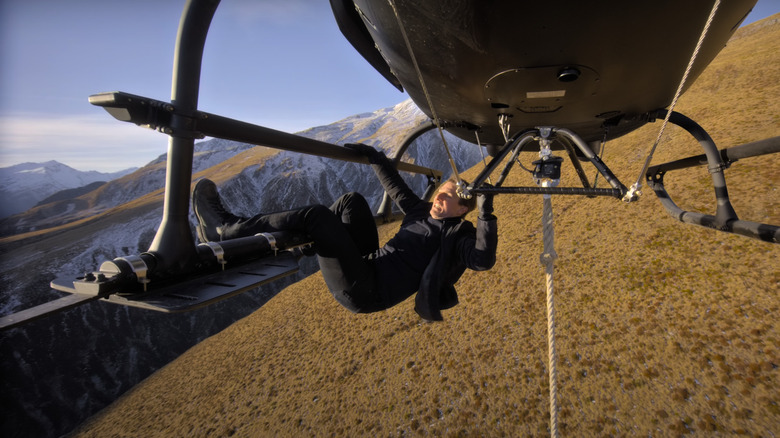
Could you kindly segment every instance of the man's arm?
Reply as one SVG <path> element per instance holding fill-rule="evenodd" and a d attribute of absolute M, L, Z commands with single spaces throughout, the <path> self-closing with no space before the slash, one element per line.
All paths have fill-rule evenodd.
<path fill-rule="evenodd" d="M 478 219 L 477 224 L 476 233 L 459 239 L 457 245 L 457 251 L 463 263 L 470 269 L 477 271 L 482 271 L 491 269 L 494 265 L 496 261 L 497 239 L 497 219 L 494 217 L 488 220 Z"/>
<path fill-rule="evenodd" d="M 464 264 L 470 269 L 478 271 L 487 270 L 493 267 L 496 261 L 497 239 L 497 219 L 493 212 L 493 195 L 488 195 L 480 194 L 477 199 L 478 211 L 479 211 L 475 235 L 469 235 L 459 240 L 457 250 Z"/>
<path fill-rule="evenodd" d="M 367 157 L 371 166 L 383 187 L 390 197 L 402 211 L 405 214 L 423 201 L 410 189 L 391 162 L 384 153 L 370 146 L 361 144 L 345 144 L 344 146 L 362 154 Z"/>

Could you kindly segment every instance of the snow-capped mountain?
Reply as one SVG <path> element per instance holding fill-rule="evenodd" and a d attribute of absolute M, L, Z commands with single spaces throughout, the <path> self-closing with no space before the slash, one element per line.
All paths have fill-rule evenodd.
<path fill-rule="evenodd" d="M 121 177 L 135 170 L 134 168 L 112 173 L 103 173 L 95 171 L 79 171 L 56 161 L 50 161 L 42 163 L 24 163 L 11 166 L 0 169 L 0 219 L 21 212 L 34 206 L 40 201 L 62 190 L 78 188 L 100 181 L 105 182 Z"/>
<path fill-rule="evenodd" d="M 166 314 L 98 302 L 94 302 L 0 333 L 0 357 L 6 358 L 0 366 L 0 403 L 5 411 L 0 422 L 0 436 L 61 436 L 187 349 L 258 308 L 285 286 L 317 270 L 314 259 L 305 258 L 298 275 L 189 313 Z M 95 270 L 103 261 L 147 251 L 160 223 L 165 172 L 165 156 L 142 168 L 80 196 L 36 207 L 2 222 L 22 231 L 37 230 L 79 219 L 87 219 L 72 226 L 61 227 L 51 233 L 0 239 L 0 278 L 5 286 L 0 291 L 0 315 L 5 315 L 58 298 L 61 294 L 50 289 L 49 282 L 59 276 L 74 276 Z M 346 191 L 360 191 L 377 208 L 382 190 L 369 166 L 214 139 L 197 143 L 192 173 L 215 180 L 226 205 L 236 213 L 246 215 L 315 203 L 329 204 Z M 331 124 L 306 130 L 301 135 L 333 143 L 362 142 L 380 147 L 392 154 L 409 132 L 426 119 L 410 100 L 391 108 L 358 115 Z M 450 167 L 437 132 L 430 132 L 417 139 L 404 160 L 444 170 Z M 447 136 L 459 169 L 467 169 L 482 158 L 477 147 Z M 423 179 L 411 183 L 421 190 Z"/>

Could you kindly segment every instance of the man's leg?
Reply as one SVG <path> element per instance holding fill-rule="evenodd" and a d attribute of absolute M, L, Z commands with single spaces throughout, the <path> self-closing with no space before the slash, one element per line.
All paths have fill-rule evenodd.
<path fill-rule="evenodd" d="M 345 225 L 335 213 L 323 205 L 314 205 L 293 210 L 256 216 L 225 227 L 224 238 L 233 238 L 253 235 L 262 232 L 285 231 L 301 232 L 309 236 L 313 241 L 322 274 L 327 286 L 338 302 L 351 311 L 360 312 L 374 310 L 376 300 L 371 295 L 374 288 L 374 277 L 373 266 L 362 257 L 361 251 Z"/>
<path fill-rule="evenodd" d="M 263 232 L 285 231 L 300 232 L 309 236 L 314 243 L 323 276 L 331 292 L 340 304 L 354 312 L 376 310 L 376 300 L 371 292 L 374 288 L 374 277 L 373 266 L 363 259 L 361 252 L 346 227 L 335 213 L 325 206 L 315 205 L 287 211 L 260 215 L 249 218 L 243 218 L 232 215 L 223 208 L 215 187 L 213 191 L 203 190 L 204 195 L 197 197 L 193 194 L 193 203 L 199 222 L 199 235 L 216 236 L 227 239 L 249 236 Z M 340 213 L 352 216 L 347 211 L 352 209 L 346 209 Z M 353 201 L 344 205 L 356 205 Z M 220 229 L 220 233 L 215 232 L 216 227 Z"/>
<path fill-rule="evenodd" d="M 374 253 L 379 247 L 378 233 L 373 214 L 367 202 L 363 196 L 356 192 L 351 192 L 340 197 L 330 208 L 340 219 L 363 256 Z"/>

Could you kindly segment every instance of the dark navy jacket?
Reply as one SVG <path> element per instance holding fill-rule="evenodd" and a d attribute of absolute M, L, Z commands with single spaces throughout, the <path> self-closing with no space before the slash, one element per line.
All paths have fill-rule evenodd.
<path fill-rule="evenodd" d="M 467 268 L 479 271 L 490 269 L 495 263 L 497 240 L 496 216 L 478 217 L 476 230 L 472 223 L 459 218 L 452 218 L 441 220 L 433 219 L 430 214 L 431 203 L 421 200 L 406 184 L 387 159 L 380 164 L 372 165 L 384 188 L 405 216 L 398 233 L 372 256 L 376 271 L 377 286 L 384 298 L 386 306 L 390 307 L 406 299 L 416 291 L 415 310 L 422 317 L 429 321 L 442 320 L 441 310 L 449 308 L 459 303 L 454 285 Z"/>

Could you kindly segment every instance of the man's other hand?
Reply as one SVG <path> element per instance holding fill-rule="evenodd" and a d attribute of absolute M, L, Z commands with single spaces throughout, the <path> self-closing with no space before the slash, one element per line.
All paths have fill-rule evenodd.
<path fill-rule="evenodd" d="M 352 150 L 366 157 L 370 164 L 378 164 L 387 158 L 384 153 L 371 146 L 360 143 L 348 143 L 343 145 L 346 148 Z"/>
<path fill-rule="evenodd" d="M 493 194 L 477 194 L 477 205 L 479 213 L 479 218 L 484 219 L 488 219 L 493 217 L 493 213 L 494 209 L 493 204 Z M 488 184 L 484 184 L 485 187 L 493 187 Z"/>

